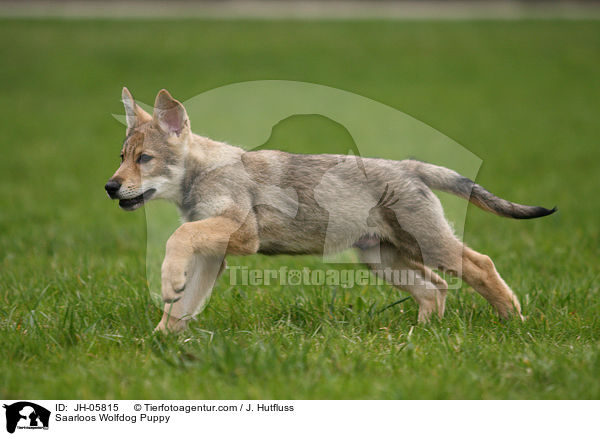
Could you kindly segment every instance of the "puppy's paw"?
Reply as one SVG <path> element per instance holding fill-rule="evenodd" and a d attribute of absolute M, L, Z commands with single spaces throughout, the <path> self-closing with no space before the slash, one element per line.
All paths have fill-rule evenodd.
<path fill-rule="evenodd" d="M 161 320 L 154 330 L 154 332 L 161 332 L 166 334 L 173 333 L 178 333 L 186 329 L 189 320 L 185 320 L 179 319 L 171 315 L 166 312 L 164 312 Z"/>
<path fill-rule="evenodd" d="M 162 296 L 164 303 L 173 303 L 179 300 L 183 295 L 187 280 L 188 270 L 188 263 L 187 259 L 181 257 L 177 258 L 170 257 L 166 257 L 163 263 L 161 271 Z"/>

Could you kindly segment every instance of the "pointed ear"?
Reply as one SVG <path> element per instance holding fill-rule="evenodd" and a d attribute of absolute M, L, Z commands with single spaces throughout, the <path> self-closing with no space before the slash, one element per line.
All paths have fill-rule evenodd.
<path fill-rule="evenodd" d="M 152 120 L 151 116 L 137 105 L 132 95 L 125 86 L 122 91 L 122 100 L 125 108 L 127 124 L 127 132 L 128 132 L 142 124 L 143 124 Z"/>
<path fill-rule="evenodd" d="M 156 126 L 164 132 L 170 135 L 175 134 L 179 136 L 185 131 L 189 130 L 190 125 L 188 116 L 184 107 L 180 102 L 176 100 L 163 88 L 157 95 L 155 102 L 153 118 Z"/>

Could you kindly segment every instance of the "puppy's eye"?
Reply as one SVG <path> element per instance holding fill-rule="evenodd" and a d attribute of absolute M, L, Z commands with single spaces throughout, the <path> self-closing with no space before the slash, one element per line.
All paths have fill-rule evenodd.
<path fill-rule="evenodd" d="M 146 163 L 153 159 L 153 156 L 152 156 L 145 154 L 141 154 L 138 159 L 137 162 L 141 164 Z"/>

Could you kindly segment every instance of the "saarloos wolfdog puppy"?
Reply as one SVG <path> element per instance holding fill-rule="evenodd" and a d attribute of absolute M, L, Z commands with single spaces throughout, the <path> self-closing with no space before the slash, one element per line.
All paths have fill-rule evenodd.
<path fill-rule="evenodd" d="M 418 304 L 418 321 L 425 322 L 434 313 L 443 317 L 448 284 L 435 270 L 452 273 L 462 278 L 487 300 L 503 318 L 515 315 L 522 318 L 518 299 L 496 270 L 491 258 L 464 245 L 454 234 L 432 189 L 444 191 L 466 199 L 485 210 L 501 216 L 522 219 L 542 217 L 557 210 L 516 204 L 497 197 L 467 178 L 450 169 L 414 160 L 394 161 L 375 158 L 355 158 L 355 165 L 347 165 L 348 156 L 292 154 L 273 150 L 250 151 L 193 134 L 185 108 L 164 89 L 156 97 L 153 115 L 148 114 L 136 104 L 130 92 L 124 87 L 122 94 L 127 123 L 126 136 L 121 152 L 122 163 L 104 187 L 111 199 L 118 199 L 121 209 L 133 211 L 151 199 L 165 198 L 176 205 L 184 222 L 168 239 L 161 274 L 162 297 L 165 303 L 164 314 L 156 329 L 170 331 L 183 329 L 201 301 L 210 293 L 216 279 L 225 267 L 225 255 L 278 254 L 320 254 L 355 247 L 362 261 L 376 274 L 411 294 Z M 402 283 L 393 271 L 412 270 L 421 279 Z"/>

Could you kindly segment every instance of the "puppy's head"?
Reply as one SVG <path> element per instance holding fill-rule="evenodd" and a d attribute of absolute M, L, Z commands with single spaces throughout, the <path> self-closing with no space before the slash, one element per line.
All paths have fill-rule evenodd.
<path fill-rule="evenodd" d="M 121 165 L 105 185 L 105 189 L 111 199 L 118 199 L 120 207 L 127 211 L 135 210 L 149 200 L 155 198 L 163 198 L 168 200 L 177 201 L 180 194 L 181 180 L 183 176 L 184 156 L 191 133 L 188 116 L 182 104 L 176 100 L 164 89 L 159 92 L 156 98 L 152 117 L 137 105 L 127 88 L 123 88 L 122 99 L 125 107 L 127 123 L 126 137 L 121 150 Z"/>

